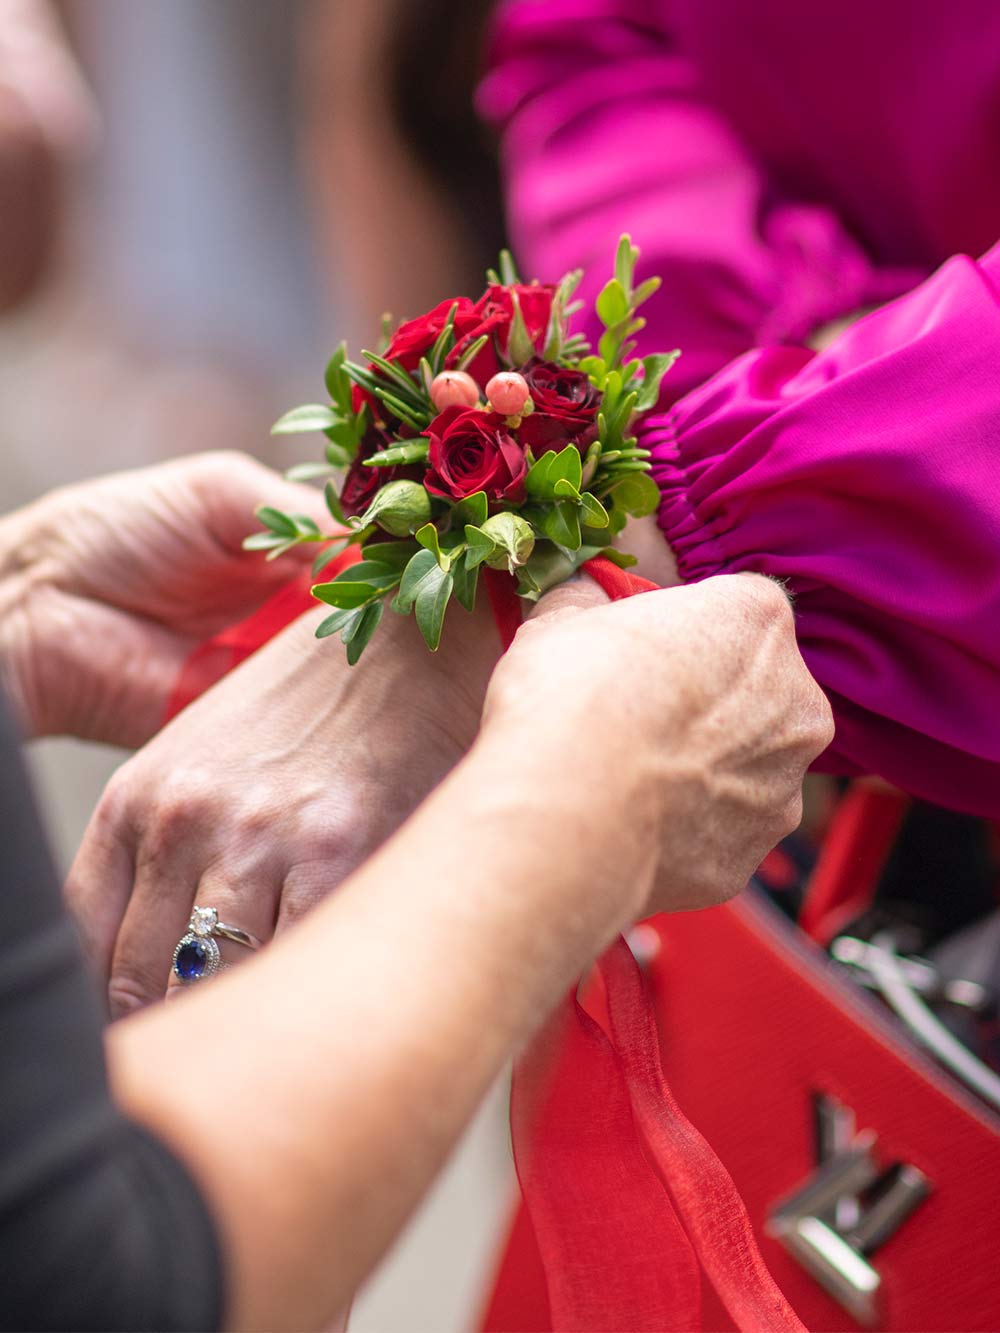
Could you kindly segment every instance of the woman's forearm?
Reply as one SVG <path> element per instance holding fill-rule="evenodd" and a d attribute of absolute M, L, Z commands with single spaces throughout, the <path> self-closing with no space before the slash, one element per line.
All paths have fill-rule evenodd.
<path fill-rule="evenodd" d="M 386 1248 L 445 1158 L 491 1081 L 584 965 L 643 903 L 653 868 L 652 812 L 640 792 L 630 792 L 626 758 L 604 748 L 594 762 L 593 789 L 618 793 L 597 819 L 580 807 L 579 782 L 562 782 L 578 755 L 546 772 L 511 738 L 488 735 L 392 841 L 298 929 L 249 966 L 188 997 L 117 1026 L 107 1040 L 114 1088 L 126 1110 L 160 1134 L 191 1167 L 218 1219 L 229 1264 L 229 1324 L 243 1328 L 317 1328 L 340 1308 Z M 626 841 L 615 835 L 628 806 L 638 826 Z M 544 817 L 523 793 L 545 789 Z M 535 737 L 536 753 L 552 753 Z"/>

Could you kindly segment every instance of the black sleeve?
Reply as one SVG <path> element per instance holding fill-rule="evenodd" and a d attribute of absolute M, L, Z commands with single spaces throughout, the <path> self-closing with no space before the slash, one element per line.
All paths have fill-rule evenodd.
<path fill-rule="evenodd" d="M 157 1139 L 122 1117 L 111 1100 L 105 1076 L 100 1009 L 60 895 L 14 735 L 0 699 L 0 1328 L 24 1330 L 208 1330 L 220 1327 L 223 1283 L 217 1237 L 206 1207 L 185 1169 Z M 192 1050 L 191 1068 L 164 1071 L 164 1077 L 190 1078 L 204 1055 Z"/>

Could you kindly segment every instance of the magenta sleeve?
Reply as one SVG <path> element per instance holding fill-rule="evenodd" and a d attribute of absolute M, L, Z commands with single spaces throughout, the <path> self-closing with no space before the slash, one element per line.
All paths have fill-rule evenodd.
<path fill-rule="evenodd" d="M 642 440 L 654 452 L 654 474 L 662 490 L 660 522 L 686 581 L 722 572 L 757 571 L 785 580 L 795 599 L 799 640 L 807 663 L 835 706 L 837 734 L 824 766 L 845 773 L 875 772 L 917 795 L 977 814 L 1000 814 L 1000 244 L 980 262 L 954 257 L 915 291 L 855 323 L 821 354 L 781 346 L 748 353 L 661 415 L 646 419 Z"/>
<path fill-rule="evenodd" d="M 639 276 L 662 275 L 662 291 L 643 309 L 649 324 L 641 337 L 643 353 L 681 346 L 684 355 L 663 386 L 672 399 L 754 345 L 802 340 L 825 322 L 907 291 L 923 274 L 916 270 L 877 269 L 827 207 L 783 197 L 703 95 L 694 64 L 677 51 L 659 7 L 640 0 L 507 0 L 495 16 L 487 76 L 479 91 L 479 109 L 499 130 L 511 237 L 524 271 L 547 281 L 578 265 L 588 273 L 581 291 L 589 306 L 608 273 L 618 236 L 626 230 L 643 250 Z"/>

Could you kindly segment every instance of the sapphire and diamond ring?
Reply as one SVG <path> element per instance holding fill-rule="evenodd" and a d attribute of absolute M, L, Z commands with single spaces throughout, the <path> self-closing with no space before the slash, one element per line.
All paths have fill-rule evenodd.
<path fill-rule="evenodd" d="M 261 941 L 249 933 L 219 921 L 218 910 L 195 905 L 192 910 L 187 932 L 182 936 L 174 951 L 172 965 L 174 975 L 182 984 L 189 984 L 214 975 L 223 967 L 218 939 L 226 939 L 255 951 L 261 947 Z"/>

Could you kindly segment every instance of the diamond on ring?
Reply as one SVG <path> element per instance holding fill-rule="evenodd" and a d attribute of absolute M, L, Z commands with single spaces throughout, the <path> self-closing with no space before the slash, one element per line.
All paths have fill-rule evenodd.
<path fill-rule="evenodd" d="M 179 941 L 173 953 L 172 969 L 175 976 L 182 984 L 189 984 L 213 975 L 224 968 L 217 939 L 226 939 L 251 950 L 259 949 L 262 943 L 257 937 L 237 927 L 220 922 L 217 908 L 194 905 L 186 932 Z"/>

